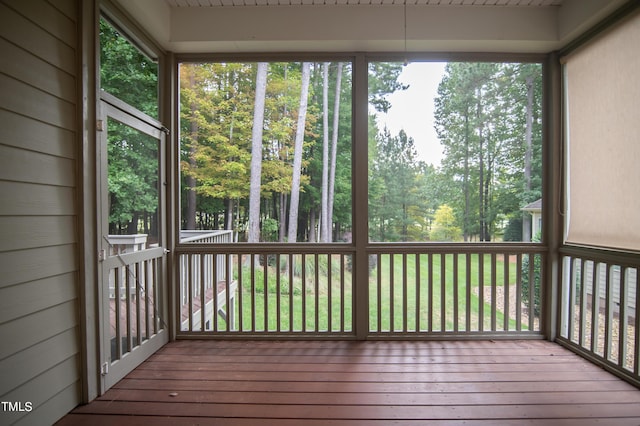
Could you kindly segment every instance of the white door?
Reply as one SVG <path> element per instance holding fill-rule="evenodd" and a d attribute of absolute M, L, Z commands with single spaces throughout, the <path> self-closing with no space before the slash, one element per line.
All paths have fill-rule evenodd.
<path fill-rule="evenodd" d="M 166 284 L 166 224 L 165 204 L 166 196 L 165 161 L 165 134 L 160 123 L 105 93 L 101 103 L 101 118 L 99 123 L 101 146 L 99 197 L 99 224 L 101 233 L 100 268 L 100 311 L 102 392 L 107 390 L 168 341 Z"/>

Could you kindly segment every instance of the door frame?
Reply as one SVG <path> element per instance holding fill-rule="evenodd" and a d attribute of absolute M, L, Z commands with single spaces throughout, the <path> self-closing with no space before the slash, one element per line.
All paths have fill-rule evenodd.
<path fill-rule="evenodd" d="M 98 130 L 96 139 L 97 163 L 97 205 L 96 212 L 98 244 L 100 249 L 98 256 L 98 280 L 96 290 L 98 302 L 98 314 L 96 319 L 99 331 L 98 344 L 98 355 L 99 362 L 97 368 L 100 375 L 99 394 L 102 394 L 169 341 L 170 326 L 168 289 L 171 281 L 168 271 L 168 253 L 167 244 L 169 231 L 167 209 L 168 192 L 167 183 L 167 138 L 168 130 L 158 121 L 108 93 L 102 91 L 98 108 Z M 108 256 L 109 242 L 103 237 L 108 235 L 108 196 L 108 173 L 107 150 L 108 138 L 107 125 L 108 119 L 112 119 L 158 140 L 158 231 L 159 237 L 158 246 L 133 255 L 137 257 L 158 259 L 157 278 L 155 283 L 157 290 L 157 305 L 154 309 L 154 316 L 159 318 L 158 330 L 115 362 L 111 362 L 109 295 L 109 272 L 112 266 L 122 260 L 121 256 Z"/>

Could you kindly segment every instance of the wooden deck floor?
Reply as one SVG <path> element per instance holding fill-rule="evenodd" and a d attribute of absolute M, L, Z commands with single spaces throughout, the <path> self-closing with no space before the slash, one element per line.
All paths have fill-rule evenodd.
<path fill-rule="evenodd" d="M 177 341 L 168 344 L 104 395 L 88 405 L 79 407 L 60 421 L 59 426 L 82 425 L 223 425 L 238 426 L 273 425 L 283 426 L 492 425 L 640 425 L 640 390 L 626 383 L 555 344 L 542 341 L 374 342 L 264 341 Z"/>

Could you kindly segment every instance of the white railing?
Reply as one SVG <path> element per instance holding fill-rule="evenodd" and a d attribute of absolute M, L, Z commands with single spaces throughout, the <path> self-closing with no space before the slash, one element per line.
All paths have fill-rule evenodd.
<path fill-rule="evenodd" d="M 191 330 L 211 331 L 218 323 L 218 315 L 227 324 L 229 330 L 235 330 L 235 298 L 237 286 L 235 280 L 232 279 L 233 271 L 231 265 L 226 262 L 224 256 L 212 254 L 203 254 L 201 255 L 181 255 L 179 259 L 181 314 L 181 330 Z M 231 243 L 233 232 L 229 230 L 181 230 L 180 235 L 180 243 L 190 244 L 216 244 Z"/>
<path fill-rule="evenodd" d="M 191 279 L 192 289 L 192 296 L 199 297 L 201 292 L 201 288 L 206 291 L 212 289 L 216 283 L 226 280 L 227 273 L 222 256 L 205 255 L 204 256 L 191 258 L 192 265 L 185 264 L 190 260 L 186 258 L 181 258 L 181 270 L 182 272 L 180 281 L 184 287 L 189 279 L 187 272 L 190 271 L 194 274 Z M 232 231 L 222 230 L 182 230 L 180 233 L 180 242 L 197 244 L 230 243 L 232 236 Z M 183 304 L 187 303 L 187 295 L 189 294 L 186 287 L 181 290 L 183 295 L 182 302 Z"/>
<path fill-rule="evenodd" d="M 138 252 L 147 249 L 147 234 L 131 234 L 127 235 L 108 235 L 106 239 L 109 243 L 108 256 L 119 256 L 130 253 Z M 122 300 L 126 295 L 126 291 L 125 284 L 127 275 L 135 274 L 135 271 L 132 272 L 126 271 L 122 268 L 110 270 L 109 275 L 109 298 L 114 299 L 117 297 L 116 292 Z M 135 277 L 136 281 L 144 285 L 145 283 L 145 276 L 144 274 L 139 277 Z M 135 295 L 135 287 L 131 287 L 129 291 L 131 295 Z M 116 291 L 116 281 L 119 285 L 118 291 Z"/>
<path fill-rule="evenodd" d="M 109 298 L 108 302 L 110 329 L 109 335 L 111 343 L 111 362 L 121 359 L 125 355 L 159 332 L 164 326 L 159 309 L 162 304 L 160 299 L 161 295 L 159 290 L 162 286 L 161 260 L 164 254 L 164 249 L 157 247 L 127 251 L 121 247 L 113 251 L 114 255 L 108 256 L 103 260 L 103 267 L 108 271 L 109 281 Z"/>
<path fill-rule="evenodd" d="M 180 243 L 232 243 L 233 231 L 229 230 L 180 230 Z"/>
<path fill-rule="evenodd" d="M 636 255 L 595 249 L 566 247 L 561 250 L 562 260 L 559 341 L 617 374 L 635 383 L 640 386 L 640 317 L 637 313 L 637 307 L 640 301 L 639 280 L 640 258 Z"/>

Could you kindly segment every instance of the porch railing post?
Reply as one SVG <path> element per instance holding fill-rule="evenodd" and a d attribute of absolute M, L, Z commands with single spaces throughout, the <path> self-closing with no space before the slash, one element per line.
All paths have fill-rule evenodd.
<path fill-rule="evenodd" d="M 353 101 L 354 127 L 353 182 L 354 188 L 359 188 L 355 192 L 352 206 L 353 217 L 359 219 L 353 221 L 354 226 L 353 239 L 355 246 L 355 253 L 353 261 L 354 267 L 354 327 L 357 339 L 365 339 L 369 333 L 369 264 L 367 248 L 369 244 L 368 239 L 368 190 L 368 72 L 367 60 L 364 55 L 357 55 L 354 60 L 353 69 L 354 92 Z"/>

